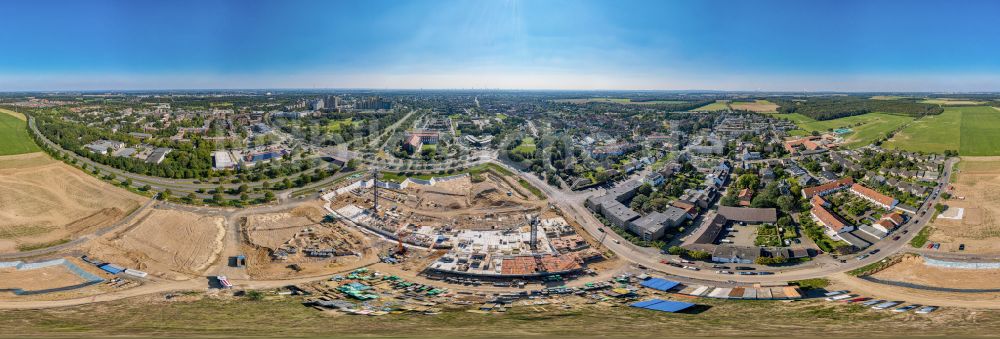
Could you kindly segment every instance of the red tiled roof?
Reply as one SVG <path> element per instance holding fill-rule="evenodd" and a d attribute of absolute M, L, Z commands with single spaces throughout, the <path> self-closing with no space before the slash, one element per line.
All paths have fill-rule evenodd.
<path fill-rule="evenodd" d="M 883 216 L 883 219 L 891 220 L 894 224 L 898 225 L 903 224 L 904 220 L 899 212 L 894 212 L 887 215 Z"/>
<path fill-rule="evenodd" d="M 818 195 L 814 195 L 811 199 L 810 201 L 813 207 L 814 206 L 825 206 L 828 202 L 820 196 Z"/>
<path fill-rule="evenodd" d="M 856 193 L 867 197 L 887 206 L 891 206 L 895 203 L 895 199 L 891 197 L 885 195 L 874 190 L 859 184 L 854 184 L 851 188 L 852 191 Z"/>
<path fill-rule="evenodd" d="M 811 198 L 812 196 L 825 191 L 839 188 L 851 185 L 855 182 L 852 177 L 846 177 L 837 180 L 816 186 L 805 188 L 802 191 L 807 198 Z"/>
<path fill-rule="evenodd" d="M 842 229 L 847 226 L 847 222 L 840 217 L 832 213 L 824 207 L 813 207 L 812 212 L 825 226 L 839 232 Z"/>
<path fill-rule="evenodd" d="M 880 225 L 886 229 L 886 230 L 890 230 L 894 229 L 896 225 L 891 222 L 892 221 L 885 219 L 879 220 L 876 224 Z"/>

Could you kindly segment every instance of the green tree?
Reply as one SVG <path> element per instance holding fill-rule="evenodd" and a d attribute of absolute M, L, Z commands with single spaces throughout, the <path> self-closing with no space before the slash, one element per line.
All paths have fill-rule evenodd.
<path fill-rule="evenodd" d="M 701 260 L 706 260 L 711 258 L 711 253 L 701 250 L 693 250 L 688 252 L 688 256 L 692 258 L 692 259 Z"/>

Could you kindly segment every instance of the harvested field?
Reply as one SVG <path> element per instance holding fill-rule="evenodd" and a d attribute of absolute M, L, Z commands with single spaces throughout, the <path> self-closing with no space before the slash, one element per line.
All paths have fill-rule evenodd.
<path fill-rule="evenodd" d="M 168 278 L 181 278 L 185 275 L 199 275 L 215 261 L 222 249 L 225 232 L 225 219 L 217 216 L 205 216 L 189 212 L 153 209 L 143 212 L 134 222 L 118 232 L 108 234 L 89 246 L 89 253 L 95 257 L 129 267 L 144 270 L 151 274 Z"/>
<path fill-rule="evenodd" d="M 981 105 L 986 103 L 984 101 L 980 101 L 960 99 L 954 99 L 937 98 L 933 99 L 927 99 L 920 101 L 921 103 L 934 104 L 945 106 L 954 105 L 961 105 L 965 106 L 976 105 Z"/>
<path fill-rule="evenodd" d="M 952 198 L 943 203 L 954 209 L 963 208 L 962 219 L 953 219 L 937 218 L 932 224 L 934 231 L 928 240 L 941 243 L 942 250 L 957 251 L 960 244 L 966 244 L 965 252 L 981 254 L 992 253 L 1000 253 L 1000 157 L 963 157 L 953 184 Z"/>
<path fill-rule="evenodd" d="M 897 281 L 928 286 L 961 289 L 985 289 L 1000 288 L 997 283 L 1000 279 L 1000 270 L 976 269 L 952 269 L 925 265 L 923 258 L 918 256 L 908 256 L 898 263 L 874 275 L 875 278 L 892 281 Z"/>
<path fill-rule="evenodd" d="M 739 102 L 735 101 L 730 103 L 730 107 L 735 110 L 746 110 L 761 113 L 776 113 L 779 106 L 778 105 L 766 100 L 755 100 L 755 102 Z"/>
<path fill-rule="evenodd" d="M 144 198 L 96 179 L 70 166 L 52 159 L 43 153 L 26 154 L 0 157 L 0 252 L 11 252 L 20 247 L 31 247 L 37 244 L 53 243 L 87 234 L 118 221 L 141 204 Z"/>

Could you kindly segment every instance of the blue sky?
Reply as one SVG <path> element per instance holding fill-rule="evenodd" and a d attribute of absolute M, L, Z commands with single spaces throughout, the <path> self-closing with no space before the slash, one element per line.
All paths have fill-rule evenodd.
<path fill-rule="evenodd" d="M 423 1 L 69 1 L 0 1 L 0 90 L 212 88 L 450 88 L 659 89 L 899 91 L 1000 91 L 1000 1 L 675 1 L 445 0 Z"/>

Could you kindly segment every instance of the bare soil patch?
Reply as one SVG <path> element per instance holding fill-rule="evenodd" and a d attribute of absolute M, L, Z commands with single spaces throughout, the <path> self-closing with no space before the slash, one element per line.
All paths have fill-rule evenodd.
<path fill-rule="evenodd" d="M 114 223 L 139 206 L 144 198 L 96 179 L 77 169 L 52 159 L 42 152 L 0 157 L 0 251 L 7 252 L 15 251 L 17 246 L 51 242 L 69 238 L 75 238 Z"/>
<path fill-rule="evenodd" d="M 246 236 L 245 242 L 241 247 L 247 258 L 247 273 L 254 278 L 278 279 L 321 274 L 343 270 L 347 265 L 359 262 L 370 247 L 364 234 L 353 228 L 338 222 L 324 222 L 325 211 L 319 201 L 315 203 L 305 204 L 286 212 L 259 214 L 247 217 L 243 232 Z M 330 258 L 308 254 L 312 251 L 329 251 L 333 254 Z"/>
<path fill-rule="evenodd" d="M 939 218 L 933 222 L 934 231 L 928 240 L 941 243 L 942 250 L 957 251 L 960 244 L 966 244 L 965 252 L 980 254 L 993 253 L 1000 253 L 1000 157 L 963 157 L 951 191 L 952 198 L 943 203 L 951 208 L 964 208 L 963 218 L 959 220 Z"/>
<path fill-rule="evenodd" d="M 904 258 L 898 263 L 876 273 L 873 277 L 884 280 L 897 281 L 929 286 L 962 289 L 979 289 L 1000 288 L 997 283 L 1000 279 L 1000 270 L 976 269 L 953 269 L 926 265 L 922 257 L 916 256 L 909 256 Z"/>
<path fill-rule="evenodd" d="M 157 276 L 173 279 L 183 279 L 187 275 L 200 275 L 216 260 L 223 247 L 223 239 L 225 235 L 225 219 L 217 216 L 207 216 L 181 211 L 155 209 L 143 212 L 133 223 L 118 232 L 107 234 L 98 241 L 89 244 L 89 253 L 98 258 L 131 268 L 136 268 Z"/>

